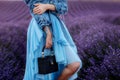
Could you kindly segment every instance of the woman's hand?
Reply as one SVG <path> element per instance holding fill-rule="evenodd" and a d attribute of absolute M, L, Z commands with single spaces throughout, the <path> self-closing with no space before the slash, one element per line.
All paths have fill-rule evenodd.
<path fill-rule="evenodd" d="M 52 4 L 47 4 L 37 3 L 33 5 L 37 6 L 33 9 L 34 14 L 41 14 L 48 10 L 56 11 L 55 10 L 55 6 Z"/>
<path fill-rule="evenodd" d="M 47 9 L 47 8 L 46 4 L 38 3 L 34 4 L 35 6 L 35 8 L 33 10 L 34 14 L 43 14 Z"/>

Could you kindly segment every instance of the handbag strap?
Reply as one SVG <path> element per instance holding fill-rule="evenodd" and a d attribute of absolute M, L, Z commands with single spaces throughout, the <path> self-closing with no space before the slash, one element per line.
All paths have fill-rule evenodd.
<path fill-rule="evenodd" d="M 42 58 L 44 58 L 44 52 L 45 46 L 43 46 L 42 51 Z M 53 47 L 51 47 L 52 52 L 53 51 Z"/>
<path fill-rule="evenodd" d="M 43 52 L 44 52 L 45 46 L 43 46 L 42 51 Z M 53 45 L 50 49 L 53 51 Z"/>

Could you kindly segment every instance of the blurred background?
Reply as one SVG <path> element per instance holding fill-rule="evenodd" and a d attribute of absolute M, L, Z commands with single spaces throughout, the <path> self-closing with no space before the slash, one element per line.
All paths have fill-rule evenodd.
<path fill-rule="evenodd" d="M 69 9 L 67 14 L 63 15 L 62 18 L 66 25 L 74 41 L 77 46 L 79 56 L 82 60 L 83 62 L 83 66 L 81 70 L 79 72 L 79 77 L 75 80 L 120 80 L 120 0 L 68 0 L 68 5 Z M 0 80 L 22 80 L 24 75 L 26 59 L 26 46 L 27 30 L 29 23 L 31 19 L 31 16 L 29 12 L 29 9 L 22 0 L 0 0 Z"/>

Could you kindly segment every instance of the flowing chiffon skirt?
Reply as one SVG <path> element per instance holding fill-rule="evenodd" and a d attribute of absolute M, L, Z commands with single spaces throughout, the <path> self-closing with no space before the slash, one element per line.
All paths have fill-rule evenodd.
<path fill-rule="evenodd" d="M 77 78 L 77 73 L 82 67 L 82 62 L 79 56 L 78 57 L 77 49 L 67 29 L 65 25 L 62 21 L 62 20 L 59 19 L 53 15 L 50 17 L 52 17 L 53 25 L 54 23 L 59 26 L 56 26 L 60 28 L 58 32 L 58 34 L 53 34 L 55 35 L 62 34 L 60 33 L 59 33 L 60 29 L 61 31 L 63 35 L 64 33 L 64 36 L 60 35 L 61 39 L 64 39 L 62 38 L 63 36 L 66 40 L 66 43 L 64 42 L 60 42 L 61 40 L 58 40 L 58 42 L 55 43 L 55 39 L 53 37 L 53 43 L 54 41 L 55 45 L 54 44 L 52 45 L 56 48 L 54 49 L 60 53 L 57 55 L 56 59 L 58 62 L 59 66 L 59 70 L 56 72 L 44 75 L 40 74 L 38 74 L 38 69 L 37 58 L 42 56 L 41 55 L 42 49 L 45 44 L 46 40 L 45 38 L 46 38 L 45 32 L 42 31 L 39 27 L 39 26 L 35 20 L 33 16 L 32 18 L 29 25 L 27 33 L 27 48 L 26 59 L 26 63 L 25 72 L 23 80 L 57 80 L 58 77 L 61 73 L 65 67 L 67 65 L 74 62 L 80 62 L 80 66 L 79 68 L 74 75 L 70 77 L 69 80 L 75 80 L 73 79 Z M 61 57 L 59 57 L 59 54 L 60 54 L 63 53 L 64 59 L 64 61 L 60 62 L 59 63 L 59 59 L 61 59 Z M 49 55 L 49 53 L 50 49 L 45 49 L 44 51 L 45 55 Z M 69 45 L 64 45 L 62 44 L 61 43 L 62 43 L 69 44 Z M 58 44 L 60 45 L 56 44 L 59 42 L 60 44 Z M 71 44 L 73 45 L 71 47 L 70 43 Z M 62 27 L 61 25 L 62 23 Z"/>

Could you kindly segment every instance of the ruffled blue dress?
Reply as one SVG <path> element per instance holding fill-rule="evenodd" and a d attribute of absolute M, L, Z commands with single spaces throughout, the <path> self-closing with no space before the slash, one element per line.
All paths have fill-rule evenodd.
<path fill-rule="evenodd" d="M 78 70 L 69 78 L 69 80 L 73 80 L 78 77 L 77 73 L 82 67 L 82 62 L 79 56 L 78 55 L 77 49 L 75 43 L 74 43 L 72 38 L 69 32 L 64 23 L 59 17 L 60 14 L 65 14 L 67 11 L 67 5 L 66 0 L 49 0 L 51 3 L 51 4 L 55 5 L 56 11 L 50 11 L 45 13 L 41 15 L 34 15 L 31 11 L 32 18 L 29 24 L 27 32 L 27 46 L 26 59 L 26 63 L 25 72 L 23 80 L 57 80 L 58 77 L 66 66 L 66 65 L 70 64 L 74 62 L 80 62 L 80 66 Z M 56 72 L 51 73 L 43 75 L 44 74 L 38 74 L 38 63 L 37 58 L 42 56 L 41 51 L 42 53 L 42 49 L 45 45 L 46 41 L 46 34 L 42 29 L 45 25 L 49 26 L 49 27 L 51 31 L 53 36 L 52 40 L 53 44 L 53 48 L 55 53 L 56 61 L 58 62 L 59 66 L 59 70 Z M 49 55 L 50 51 L 50 49 L 46 49 L 44 50 L 45 56 Z"/>

